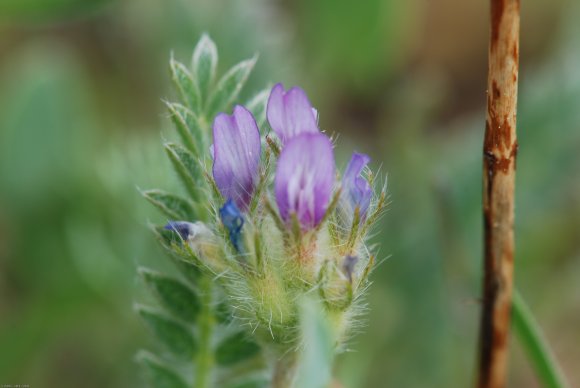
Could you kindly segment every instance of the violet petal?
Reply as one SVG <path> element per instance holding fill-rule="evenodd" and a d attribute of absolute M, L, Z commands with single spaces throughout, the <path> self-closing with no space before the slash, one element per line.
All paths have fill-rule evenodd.
<path fill-rule="evenodd" d="M 213 170 L 213 175 L 217 186 L 224 198 L 233 200 L 240 209 L 246 210 L 254 190 L 257 180 L 261 149 L 261 144 L 259 131 L 251 112 L 239 105 L 235 107 L 232 115 L 220 113 L 215 119 L 213 125 L 213 155 L 214 159 Z"/>
<path fill-rule="evenodd" d="M 275 179 L 275 194 L 280 214 L 285 222 L 290 222 L 292 213 L 296 214 L 303 230 L 311 229 L 319 224 L 325 213 L 330 200 L 335 180 L 335 164 L 331 140 L 322 133 L 312 134 L 306 133 L 292 138 L 284 147 L 279 157 Z"/>
<path fill-rule="evenodd" d="M 288 91 L 284 91 L 283 85 L 279 83 L 274 86 L 270 95 L 267 106 L 267 117 L 270 125 L 284 145 L 292 138 L 302 133 L 318 133 L 317 116 L 307 97 L 305 91 L 298 87 L 292 87 Z"/>
<path fill-rule="evenodd" d="M 364 168 L 370 161 L 370 157 L 364 154 L 354 152 L 343 176 L 342 182 L 343 192 L 343 197 L 351 207 L 353 211 L 357 206 L 359 207 L 361 219 L 364 219 L 369 206 L 372 194 L 372 190 L 368 182 L 361 174 Z"/>

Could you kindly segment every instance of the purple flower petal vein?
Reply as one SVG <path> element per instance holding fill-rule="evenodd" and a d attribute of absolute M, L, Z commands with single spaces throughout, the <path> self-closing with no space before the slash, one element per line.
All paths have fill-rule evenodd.
<path fill-rule="evenodd" d="M 335 164 L 332 145 L 328 137 L 320 133 L 313 134 L 305 133 L 291 139 L 284 147 L 279 158 L 275 179 L 275 194 L 280 214 L 285 222 L 289 222 L 293 213 L 295 213 L 303 230 L 312 229 L 320 223 L 327 209 L 333 189 L 335 177 Z"/>
<path fill-rule="evenodd" d="M 215 118 L 213 125 L 213 151 L 214 155 L 213 174 L 216 184 L 224 198 L 233 200 L 239 209 L 246 210 L 250 201 L 257 181 L 260 158 L 261 146 L 259 130 L 251 113 L 245 108 L 241 106 L 235 106 L 232 116 L 222 113 Z"/>

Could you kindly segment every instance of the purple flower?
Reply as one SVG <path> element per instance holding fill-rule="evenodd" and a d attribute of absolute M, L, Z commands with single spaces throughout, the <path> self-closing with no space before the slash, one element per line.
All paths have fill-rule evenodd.
<path fill-rule="evenodd" d="M 259 130 L 251 113 L 244 107 L 237 105 L 231 116 L 223 113 L 219 114 L 215 119 L 213 125 L 213 175 L 217 186 L 223 196 L 227 199 L 232 199 L 239 209 L 246 210 L 252 196 L 257 180 L 261 149 L 261 144 Z"/>
<path fill-rule="evenodd" d="M 372 193 L 372 190 L 367 180 L 360 175 L 366 165 L 370 162 L 370 157 L 367 155 L 354 152 L 343 176 L 342 181 L 342 195 L 353 211 L 358 205 L 361 219 L 364 219 L 369 206 Z"/>
<path fill-rule="evenodd" d="M 316 111 L 311 105 L 304 91 L 298 87 L 293 87 L 285 92 L 283 85 L 279 83 L 274 86 L 270 95 L 267 106 L 267 117 L 270 125 L 284 145 L 292 138 L 303 133 L 318 133 L 317 116 Z"/>
<path fill-rule="evenodd" d="M 275 194 L 278 207 L 282 218 L 285 222 L 289 222 L 293 213 L 295 213 L 303 230 L 310 230 L 319 224 L 325 213 L 331 196 L 335 180 L 335 164 L 332 145 L 328 137 L 320 133 L 313 134 L 305 133 L 290 139 L 282 150 L 278 162 L 275 180 Z"/>

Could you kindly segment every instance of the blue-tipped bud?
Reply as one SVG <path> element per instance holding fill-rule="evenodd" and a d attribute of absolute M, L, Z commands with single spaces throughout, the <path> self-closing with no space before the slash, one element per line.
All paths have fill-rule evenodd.
<path fill-rule="evenodd" d="M 232 199 L 228 199 L 224 205 L 219 211 L 222 222 L 224 226 L 228 229 L 229 235 L 230 240 L 236 251 L 239 252 L 241 251 L 241 246 L 242 228 L 244 223 L 244 219 L 239 209 L 235 203 Z"/>
<path fill-rule="evenodd" d="M 164 229 L 173 231 L 179 234 L 181 238 L 185 241 L 189 239 L 189 237 L 195 235 L 195 227 L 193 223 L 184 221 L 169 221 L 164 227 Z"/>

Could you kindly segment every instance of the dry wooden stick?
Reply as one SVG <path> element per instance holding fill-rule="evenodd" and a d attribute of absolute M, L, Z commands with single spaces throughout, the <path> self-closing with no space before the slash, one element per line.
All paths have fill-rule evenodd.
<path fill-rule="evenodd" d="M 483 294 L 483 308 L 480 333 L 479 375 L 478 386 L 489 388 L 505 387 L 513 280 L 514 238 L 513 226 L 514 216 L 514 195 L 517 146 L 516 131 L 516 117 L 519 46 L 520 0 L 491 0 L 491 27 L 489 49 L 487 104 L 487 114 L 483 154 L 484 271 Z"/>

